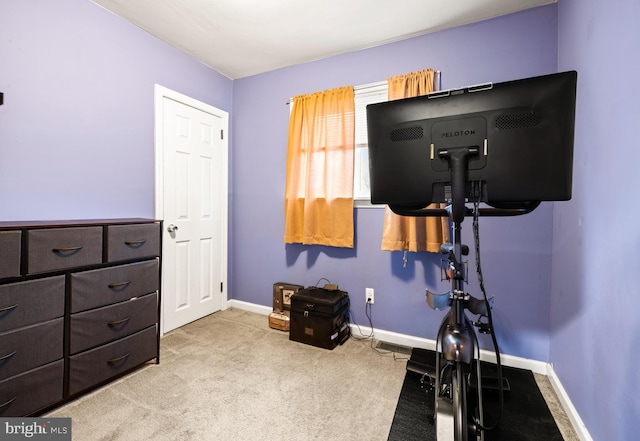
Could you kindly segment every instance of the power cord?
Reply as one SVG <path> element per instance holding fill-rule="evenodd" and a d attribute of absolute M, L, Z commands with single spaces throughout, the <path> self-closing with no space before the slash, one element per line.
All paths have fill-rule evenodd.
<path fill-rule="evenodd" d="M 384 356 L 392 354 L 394 361 L 405 361 L 409 359 L 408 357 L 399 357 L 395 351 L 386 350 L 382 350 L 376 347 L 375 346 L 375 333 L 372 319 L 371 308 L 371 304 L 368 300 L 365 304 L 365 314 L 368 320 L 370 327 L 370 331 L 369 335 L 364 335 L 361 328 L 356 322 L 353 315 L 353 311 L 351 309 L 349 312 L 351 318 L 351 322 L 357 327 L 360 334 L 360 336 L 355 336 L 352 332 L 351 338 L 357 341 L 363 341 L 370 340 L 370 347 L 372 351 L 379 355 Z"/>
<path fill-rule="evenodd" d="M 397 361 L 402 361 L 407 360 L 410 358 L 396 356 L 396 352 L 394 351 L 381 350 L 375 346 L 375 333 L 372 320 L 371 311 L 371 306 L 372 304 L 368 299 L 365 306 L 365 314 L 368 320 L 370 327 L 370 331 L 369 335 L 364 335 L 360 326 L 355 320 L 353 312 L 350 308 L 349 311 L 349 317 L 350 323 L 355 325 L 358 329 L 360 336 L 357 336 L 351 333 L 351 338 L 357 341 L 363 341 L 370 340 L 371 344 L 371 350 L 380 355 L 386 355 L 393 354 L 394 360 Z M 327 284 L 331 284 L 330 280 L 324 277 L 323 277 L 318 280 L 314 286 L 318 287 L 320 283 L 324 280 Z"/>
<path fill-rule="evenodd" d="M 479 213 L 480 189 L 476 193 L 477 198 L 473 203 L 474 207 L 473 224 L 474 243 L 475 249 L 476 270 L 478 278 L 480 289 L 482 293 L 486 307 L 487 313 L 488 326 L 495 352 L 497 369 L 499 396 L 499 410 L 496 420 L 492 425 L 480 427 L 484 430 L 492 430 L 497 427 L 501 419 L 504 407 L 504 391 L 500 353 L 493 323 L 491 306 L 488 299 L 484 284 L 480 258 L 479 222 Z"/>
<path fill-rule="evenodd" d="M 327 282 L 327 284 L 331 284 L 330 280 L 326 279 L 328 278 L 323 277 L 321 278 L 317 281 L 315 285 L 312 286 L 317 287 L 318 287 L 321 281 L 323 281 L 323 280 Z"/>
<path fill-rule="evenodd" d="M 363 341 L 375 338 L 374 337 L 374 330 L 372 326 L 371 326 L 369 335 L 365 335 L 360 326 L 355 320 L 353 310 L 350 309 L 349 312 L 351 322 L 357 327 L 360 335 L 356 336 L 352 333 L 351 337 L 357 341 Z M 368 301 L 365 307 L 365 313 L 369 318 L 369 314 L 367 312 L 367 306 L 371 307 Z M 368 321 L 371 323 L 371 320 Z"/>

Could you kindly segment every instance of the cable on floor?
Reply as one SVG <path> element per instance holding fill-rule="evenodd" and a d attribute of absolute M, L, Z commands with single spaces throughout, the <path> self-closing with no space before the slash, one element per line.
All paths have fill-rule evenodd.
<path fill-rule="evenodd" d="M 360 327 L 355 320 L 352 309 L 349 313 L 351 321 L 358 329 L 360 336 L 355 336 L 352 332 L 351 338 L 357 341 L 363 341 L 370 340 L 370 346 L 372 351 L 381 356 L 393 355 L 394 361 L 406 361 L 410 359 L 405 356 L 401 357 L 397 355 L 398 353 L 394 351 L 384 350 L 376 347 L 375 342 L 375 331 L 374 329 L 371 311 L 371 303 L 367 302 L 365 305 L 365 314 L 368 320 L 370 327 L 369 335 L 364 335 Z"/>

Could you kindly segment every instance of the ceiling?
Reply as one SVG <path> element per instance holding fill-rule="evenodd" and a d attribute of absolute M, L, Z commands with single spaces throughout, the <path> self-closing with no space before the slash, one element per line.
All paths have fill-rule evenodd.
<path fill-rule="evenodd" d="M 92 0 L 92 1 L 168 43 L 231 79 L 241 78 L 293 65 L 376 46 L 555 2 L 557 0 L 134 0 Z"/>

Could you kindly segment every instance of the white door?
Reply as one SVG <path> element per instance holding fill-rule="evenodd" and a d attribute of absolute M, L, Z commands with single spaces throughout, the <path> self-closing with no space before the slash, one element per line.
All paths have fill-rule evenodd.
<path fill-rule="evenodd" d="M 224 308 L 226 303 L 227 209 L 227 139 L 228 113 L 163 88 L 156 85 L 156 216 L 164 220 L 162 268 L 162 333 L 167 332 Z"/>

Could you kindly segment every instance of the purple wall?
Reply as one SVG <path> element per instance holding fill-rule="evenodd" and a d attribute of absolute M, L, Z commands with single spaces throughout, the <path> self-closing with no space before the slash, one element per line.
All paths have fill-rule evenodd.
<path fill-rule="evenodd" d="M 271 285 L 278 280 L 312 286 L 323 276 L 350 293 L 356 322 L 368 326 L 364 311 L 364 287 L 374 287 L 377 300 L 371 309 L 375 328 L 434 339 L 443 314 L 428 309 L 425 300 L 425 288 L 443 293 L 450 288 L 440 281 L 439 255 L 411 252 L 407 268 L 402 268 L 402 253 L 380 252 L 383 216 L 382 209 L 356 209 L 356 247 L 352 250 L 317 246 L 283 245 L 283 205 L 289 108 L 284 104 L 290 96 L 351 84 L 355 85 L 381 81 L 391 76 L 430 67 L 442 70 L 444 89 L 491 81 L 495 82 L 555 72 L 557 68 L 557 6 L 551 5 L 405 41 L 287 68 L 234 81 L 232 132 L 234 139 L 232 151 L 230 258 L 230 293 L 234 299 L 271 306 Z M 552 223 L 553 205 L 547 203 L 530 215 L 506 219 L 481 219 L 482 258 L 487 288 L 496 297 L 495 316 L 502 352 L 544 361 L 549 359 L 549 319 Z M 470 270 L 469 291 L 479 297 L 474 270 Z M 468 220 L 462 239 L 472 245 L 471 224 Z"/>
<path fill-rule="evenodd" d="M 559 69 L 578 71 L 578 87 L 574 168 L 574 197 L 569 203 L 558 205 L 554 212 L 550 358 L 557 374 L 593 438 L 597 440 L 638 440 L 638 419 L 640 415 L 640 318 L 640 297 L 637 286 L 637 276 L 640 272 L 640 211 L 637 207 L 638 169 L 640 147 L 635 129 L 640 121 L 640 108 L 637 104 L 640 36 L 637 20 L 640 15 L 640 3 L 636 0 L 618 0 L 606 4 L 595 1 L 561 0 L 559 4 Z"/>
<path fill-rule="evenodd" d="M 3 1 L 0 7 L 0 91 L 4 93 L 4 104 L 0 109 L 0 220 L 61 219 L 115 217 L 154 217 L 154 83 L 159 84 L 228 111 L 231 107 L 233 86 L 230 80 L 87 0 L 31 1 Z"/>
<path fill-rule="evenodd" d="M 439 255 L 410 254 L 407 268 L 402 268 L 402 254 L 379 251 L 383 212 L 378 209 L 356 209 L 356 249 L 348 250 L 282 244 L 284 179 L 289 96 L 350 84 L 365 84 L 429 66 L 443 71 L 443 88 L 510 79 L 572 69 L 579 70 L 574 196 L 571 202 L 543 205 L 532 214 L 518 218 L 481 220 L 482 259 L 487 287 L 496 298 L 495 313 L 500 343 L 504 353 L 551 362 L 594 439 L 635 439 L 635 421 L 640 413 L 640 381 L 637 374 L 640 300 L 633 283 L 639 269 L 637 211 L 633 208 L 638 150 L 632 131 L 620 129 L 635 126 L 640 119 L 634 96 L 639 62 L 631 56 L 640 44 L 640 31 L 634 21 L 640 14 L 637 0 L 617 0 L 613 9 L 598 2 L 572 0 L 380 47 L 232 81 L 86 0 L 32 0 L 28 2 L 2 2 L 0 9 L 0 90 L 6 94 L 0 112 L 0 220 L 153 216 L 153 87 L 155 82 L 230 112 L 232 108 L 230 247 L 229 276 L 233 298 L 270 306 L 272 282 L 283 281 L 312 285 L 324 276 L 350 292 L 356 321 L 364 325 L 364 287 L 377 289 L 372 318 L 374 327 L 434 339 L 441 315 L 426 308 L 423 290 L 446 291 L 448 287 L 439 281 Z M 475 274 L 470 270 L 469 291 L 478 296 Z M 470 222 L 466 222 L 463 239 L 471 243 Z M 603 212 L 608 207 L 618 208 L 618 213 Z"/>

